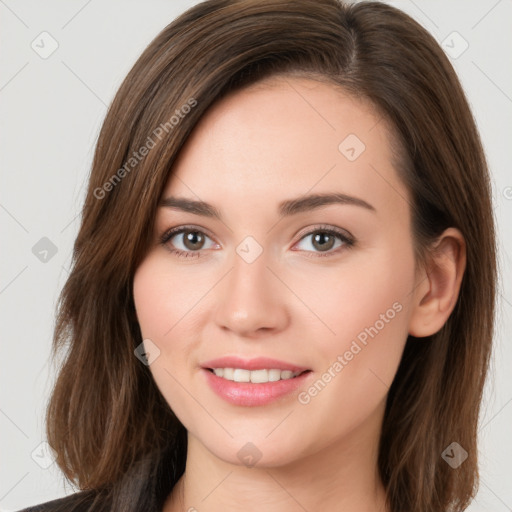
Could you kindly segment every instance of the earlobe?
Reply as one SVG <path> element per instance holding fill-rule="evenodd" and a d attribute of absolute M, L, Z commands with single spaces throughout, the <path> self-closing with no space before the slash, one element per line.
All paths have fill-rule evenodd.
<path fill-rule="evenodd" d="M 419 273 L 414 291 L 413 308 L 409 325 L 409 334 L 416 337 L 423 337 L 432 335 L 439 331 L 447 321 L 457 302 L 461 284 L 466 265 L 466 247 L 464 237 L 458 229 L 448 227 L 436 241 L 429 253 L 427 267 Z"/>

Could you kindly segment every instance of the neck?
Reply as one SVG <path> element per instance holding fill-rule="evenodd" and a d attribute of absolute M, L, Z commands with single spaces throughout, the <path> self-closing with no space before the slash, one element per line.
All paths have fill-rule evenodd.
<path fill-rule="evenodd" d="M 385 492 L 377 470 L 378 444 L 380 429 L 375 429 L 376 423 L 371 421 L 368 427 L 359 425 L 357 430 L 330 446 L 312 454 L 298 458 L 287 464 L 276 467 L 249 467 L 228 463 L 215 456 L 196 438 L 189 433 L 186 470 L 168 498 L 164 507 L 164 512 L 188 511 L 222 512 L 226 510 L 247 512 L 259 510 L 284 512 L 322 510 L 326 512 L 345 510 L 356 512 L 386 512 Z M 361 431 L 369 427 L 370 432 Z"/>

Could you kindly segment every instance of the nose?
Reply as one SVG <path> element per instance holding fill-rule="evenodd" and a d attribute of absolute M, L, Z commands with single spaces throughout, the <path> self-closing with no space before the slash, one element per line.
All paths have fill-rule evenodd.
<path fill-rule="evenodd" d="M 248 263 L 236 253 L 233 260 L 233 268 L 222 282 L 218 294 L 218 299 L 216 309 L 216 324 L 222 329 L 244 337 L 258 337 L 264 334 L 279 332 L 287 327 L 290 317 L 288 303 L 290 296 L 285 287 L 276 276 L 276 269 L 268 269 L 269 263 L 264 252 L 255 261 Z"/>

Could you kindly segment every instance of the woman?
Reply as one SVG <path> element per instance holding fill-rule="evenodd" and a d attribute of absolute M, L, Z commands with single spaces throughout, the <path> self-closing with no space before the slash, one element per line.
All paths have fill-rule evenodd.
<path fill-rule="evenodd" d="M 457 77 L 434 38 L 398 9 L 372 1 L 348 6 L 334 0 L 266 1 L 207 1 L 190 9 L 162 31 L 141 56 L 121 86 L 108 113 L 98 141 L 71 273 L 62 293 L 54 344 L 55 352 L 70 344 L 48 408 L 47 435 L 64 475 L 82 491 L 28 510 L 265 510 L 444 511 L 465 509 L 476 492 L 478 476 L 476 435 L 479 409 L 491 348 L 495 291 L 495 244 L 488 172 L 477 129 Z"/>

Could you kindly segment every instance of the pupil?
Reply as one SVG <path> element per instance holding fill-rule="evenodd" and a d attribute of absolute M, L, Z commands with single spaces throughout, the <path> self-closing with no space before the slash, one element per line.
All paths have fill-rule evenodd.
<path fill-rule="evenodd" d="M 201 248 L 202 244 L 204 241 L 202 236 L 199 232 L 195 231 L 190 231 L 192 232 L 187 232 L 185 238 L 185 246 L 186 244 L 189 249 L 197 249 Z"/>
<path fill-rule="evenodd" d="M 334 241 L 334 237 L 331 235 L 327 233 L 316 233 L 318 234 L 314 235 L 313 241 L 313 245 L 317 248 L 321 250 L 327 250 L 331 248 L 332 248 Z"/>

